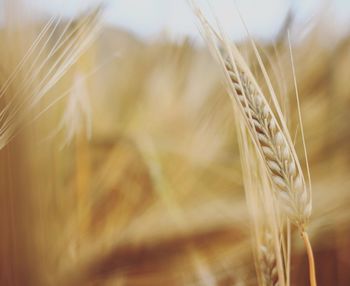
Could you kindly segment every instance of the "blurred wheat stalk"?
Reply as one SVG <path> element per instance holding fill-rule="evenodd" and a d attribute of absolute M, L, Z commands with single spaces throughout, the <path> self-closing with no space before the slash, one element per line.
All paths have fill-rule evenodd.
<path fill-rule="evenodd" d="M 0 285 L 258 285 L 307 285 L 307 269 L 304 248 L 300 247 L 298 233 L 276 214 L 277 207 L 264 190 L 271 190 L 271 182 L 262 176 L 267 171 L 243 125 L 237 124 L 238 140 L 234 128 L 239 119 L 234 117 L 222 82 L 220 70 L 213 62 L 207 49 L 195 48 L 188 40 L 178 45 L 164 39 L 145 44 L 126 33 L 105 27 L 100 34 L 99 8 L 71 22 L 55 16 L 44 24 L 32 22 L 24 27 L 12 21 L 1 31 L 0 120 L 0 187 L 0 223 Z M 349 149 L 350 129 L 347 122 L 350 88 L 347 73 L 350 57 L 348 39 L 342 39 L 331 50 L 323 45 L 324 37 L 319 38 L 317 28 L 295 48 L 295 64 L 310 165 L 313 177 L 313 213 L 308 230 L 313 241 L 319 285 L 346 285 L 350 278 L 347 270 L 349 235 Z M 272 81 L 293 142 L 298 123 L 297 106 L 283 95 L 293 98 L 295 92 L 288 45 L 281 39 L 276 45 L 265 45 L 260 56 Z M 264 95 L 269 91 L 263 78 L 256 72 L 258 64 L 248 42 L 238 46 L 247 53 L 245 57 Z M 22 8 L 9 1 L 8 19 L 18 19 Z M 254 213 L 253 232 L 247 222 Z M 304 154 L 300 144 L 295 144 L 296 153 Z M 243 192 L 247 187 L 254 191 L 247 193 L 248 207 Z M 299 157 L 302 165 L 305 159 L 303 155 Z M 237 74 L 232 78 L 237 85 Z M 266 148 L 259 150 L 268 155 Z M 282 184 L 277 177 L 276 186 Z"/>

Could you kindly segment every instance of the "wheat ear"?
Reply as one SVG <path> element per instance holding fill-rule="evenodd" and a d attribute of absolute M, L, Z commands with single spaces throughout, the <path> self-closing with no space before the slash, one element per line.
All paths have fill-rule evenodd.
<path fill-rule="evenodd" d="M 254 51 L 269 89 L 274 106 L 278 116 L 278 120 L 245 61 L 235 45 L 230 43 L 222 32 L 221 36 L 211 26 L 194 1 L 189 1 L 200 22 L 203 35 L 211 51 L 220 63 L 224 70 L 229 93 L 234 105 L 238 107 L 254 144 L 263 162 L 269 178 L 280 206 L 288 217 L 298 228 L 303 238 L 308 254 L 310 269 L 310 282 L 312 286 L 316 285 L 314 261 L 311 246 L 305 231 L 305 227 L 310 217 L 312 208 L 310 188 L 307 188 L 302 170 L 292 141 L 275 94 L 260 56 L 254 42 L 251 40 Z"/>
<path fill-rule="evenodd" d="M 250 79 L 247 73 L 237 68 L 237 72 L 231 63 L 227 61 L 225 63 L 226 71 L 230 78 L 232 87 L 234 87 L 235 97 L 242 110 L 252 137 L 259 150 L 276 191 L 277 197 L 281 201 L 281 205 L 288 216 L 297 226 L 301 227 L 308 221 L 311 211 L 310 198 L 305 183 L 303 175 L 298 167 L 299 163 L 297 162 L 293 151 L 271 110 L 265 98 Z"/>
<path fill-rule="evenodd" d="M 233 102 L 241 112 L 244 121 L 254 144 L 263 161 L 274 188 L 282 208 L 294 224 L 296 224 L 301 231 L 308 221 L 311 214 L 311 197 L 310 192 L 307 188 L 301 167 L 283 117 L 278 111 L 278 120 L 245 61 L 235 45 L 230 43 L 225 37 L 225 35 L 217 33 L 209 23 L 194 1 L 189 1 L 201 25 L 201 31 L 212 53 L 223 67 L 229 94 Z M 273 90 L 267 81 L 270 90 L 271 96 L 277 110 L 281 111 Z M 254 45 L 257 58 L 261 62 L 259 55 Z"/>
<path fill-rule="evenodd" d="M 306 186 L 305 180 L 294 148 L 284 130 L 281 129 L 267 101 L 255 81 L 249 70 L 241 69 L 231 57 L 231 61 L 224 61 L 225 70 L 230 80 L 230 87 L 233 88 L 234 93 L 233 97 L 238 104 L 247 124 L 248 129 L 253 140 L 265 165 L 281 207 L 293 223 L 298 227 L 306 247 L 309 261 L 310 284 L 313 286 L 317 285 L 316 280 L 314 261 L 312 250 L 305 228 L 311 214 L 311 196 Z"/>

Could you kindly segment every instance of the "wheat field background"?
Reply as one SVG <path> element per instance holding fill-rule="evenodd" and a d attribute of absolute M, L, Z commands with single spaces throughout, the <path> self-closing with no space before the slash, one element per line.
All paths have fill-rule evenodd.
<path fill-rule="evenodd" d="M 0 215 L 0 285 L 155 285 L 258 285 L 251 242 L 251 225 L 245 197 L 234 113 L 224 85 L 220 69 L 206 47 L 187 39 L 175 42 L 163 36 L 151 41 L 144 41 L 126 31 L 99 25 L 99 8 L 82 15 L 71 22 L 55 18 L 22 26 L 18 20 L 20 9 L 14 5 L 9 15 L 9 24 L 0 31 Z M 313 212 L 308 230 L 314 252 L 318 285 L 350 285 L 350 267 L 350 127 L 349 123 L 350 93 L 350 37 L 333 38 L 320 19 L 306 36 L 293 43 L 293 49 L 300 101 L 313 187 Z M 280 100 L 300 160 L 304 164 L 290 57 L 286 30 L 282 30 L 275 42 L 257 42 L 262 59 Z M 308 285 L 308 262 L 305 249 L 296 230 L 292 230 L 291 285 Z M 267 89 L 249 40 L 237 43 L 263 90 Z M 285 26 L 292 27 L 292 21 Z"/>

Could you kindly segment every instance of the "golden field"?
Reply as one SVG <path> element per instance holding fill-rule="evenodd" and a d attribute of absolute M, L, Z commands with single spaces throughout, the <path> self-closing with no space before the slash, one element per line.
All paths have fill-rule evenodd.
<path fill-rule="evenodd" d="M 244 191 L 234 112 L 227 94 L 220 69 L 206 47 L 193 43 L 190 39 L 174 42 L 162 36 L 147 43 L 126 32 L 109 27 L 99 27 L 98 10 L 71 22 L 57 21 L 37 23 L 24 27 L 14 22 L 0 32 L 0 109 L 0 142 L 0 285 L 147 285 L 151 286 L 172 285 L 258 285 L 251 246 L 251 227 Z M 293 45 L 293 49 L 303 122 L 312 179 L 313 211 L 308 230 L 314 252 L 318 285 L 349 285 L 350 247 L 350 127 L 349 123 L 350 93 L 349 69 L 350 61 L 350 42 L 348 37 L 330 40 L 321 23 Z M 271 78 L 302 164 L 304 160 L 300 138 L 292 70 L 286 34 L 283 30 L 274 43 L 257 42 L 262 59 Z M 292 229 L 291 285 L 308 285 L 307 257 L 298 232 Z M 237 44 L 263 89 L 267 90 L 249 41 Z"/>

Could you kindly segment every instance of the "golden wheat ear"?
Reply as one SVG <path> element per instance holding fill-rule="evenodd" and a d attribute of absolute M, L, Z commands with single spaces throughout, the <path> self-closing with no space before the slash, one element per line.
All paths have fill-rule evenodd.
<path fill-rule="evenodd" d="M 306 185 L 303 173 L 295 150 L 283 116 L 279 113 L 275 115 L 267 100 L 245 61 L 235 45 L 228 42 L 228 40 L 216 33 L 213 29 L 201 14 L 200 18 L 206 38 L 215 54 L 216 57 L 223 69 L 230 96 L 236 106 L 241 113 L 248 129 L 251 137 L 266 167 L 267 172 L 275 188 L 277 196 L 281 203 L 282 208 L 294 223 L 298 226 L 305 225 L 309 219 L 311 212 L 311 195 Z M 271 92 L 271 98 L 275 95 Z M 277 102 L 276 97 L 273 102 Z"/>
<path fill-rule="evenodd" d="M 280 114 L 275 115 L 267 100 L 245 61 L 235 45 L 228 42 L 223 35 L 221 36 L 213 29 L 200 11 L 196 9 L 196 12 L 201 24 L 201 30 L 211 50 L 223 69 L 229 94 L 233 102 L 240 112 L 255 146 L 265 165 L 267 173 L 273 184 L 276 195 L 280 202 L 282 208 L 288 216 L 298 227 L 303 228 L 308 221 L 311 213 L 311 195 L 309 190 L 306 185 L 302 169 L 299 162 L 296 152 L 284 119 Z M 271 96 L 275 96 L 272 91 Z M 275 97 L 273 102 L 277 102 Z"/>
<path fill-rule="evenodd" d="M 273 187 L 279 206 L 288 217 L 298 228 L 304 240 L 308 253 L 310 265 L 310 279 L 311 285 L 316 285 L 313 256 L 310 244 L 305 229 L 310 217 L 312 208 L 311 189 L 307 187 L 302 169 L 283 115 L 273 88 L 254 42 L 251 40 L 254 51 L 269 89 L 270 98 L 274 105 L 273 108 L 269 105 L 268 99 L 263 93 L 246 62 L 236 46 L 228 41 L 223 32 L 219 33 L 212 27 L 194 1 L 190 1 L 191 5 L 199 20 L 201 32 L 210 49 L 222 68 L 225 76 L 225 80 L 229 95 L 234 105 L 239 111 L 258 154 L 264 165 L 268 177 Z"/>
<path fill-rule="evenodd" d="M 279 126 L 278 122 L 267 102 L 254 80 L 252 80 L 250 72 L 243 67 L 237 66 L 234 62 L 226 61 L 225 65 L 226 73 L 230 78 L 230 85 L 234 92 L 234 98 L 244 116 L 250 135 L 262 158 L 281 205 L 281 206 L 290 219 L 299 227 L 303 228 L 309 219 L 311 212 L 311 206 L 310 195 L 305 183 L 304 177 L 293 146 L 288 140 L 284 132 Z"/>

